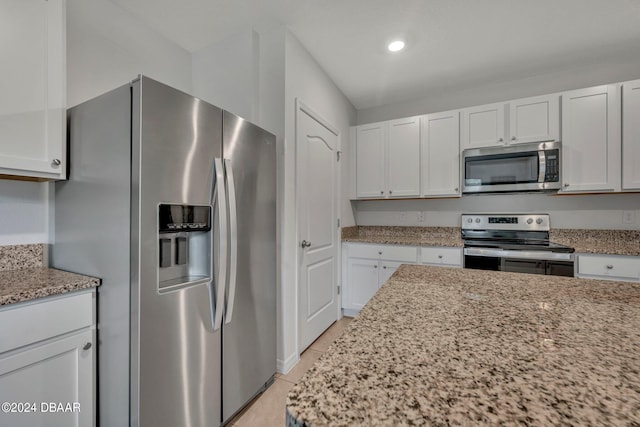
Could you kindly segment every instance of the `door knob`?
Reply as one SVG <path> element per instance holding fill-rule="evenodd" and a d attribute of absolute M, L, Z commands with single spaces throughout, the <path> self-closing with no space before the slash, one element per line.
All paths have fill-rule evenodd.
<path fill-rule="evenodd" d="M 301 245 L 302 249 L 307 248 L 311 246 L 311 242 L 305 241 L 307 240 L 302 240 Z"/>

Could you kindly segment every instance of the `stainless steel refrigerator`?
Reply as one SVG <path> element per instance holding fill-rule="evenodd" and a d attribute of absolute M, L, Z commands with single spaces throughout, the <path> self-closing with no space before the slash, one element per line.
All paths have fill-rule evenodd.
<path fill-rule="evenodd" d="M 53 267 L 102 278 L 98 299 L 98 418 L 100 426 L 189 427 L 222 425 L 272 382 L 276 367 L 276 301 L 275 136 L 241 118 L 142 75 L 132 82 L 68 110 L 69 158 L 68 180 L 55 183 L 55 242 L 50 250 Z"/>

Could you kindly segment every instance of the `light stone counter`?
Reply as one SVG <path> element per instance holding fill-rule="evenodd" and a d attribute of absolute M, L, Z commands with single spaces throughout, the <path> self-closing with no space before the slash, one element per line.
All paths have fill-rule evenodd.
<path fill-rule="evenodd" d="M 288 426 L 431 425 L 640 425 L 640 284 L 536 275 L 408 265 L 403 265 L 375 295 L 329 349 L 290 392 L 287 401 L 287 422 Z"/>
<path fill-rule="evenodd" d="M 0 246 L 0 307 L 10 304 L 27 301 L 43 297 L 65 293 L 100 286 L 100 279 L 50 268 L 43 267 L 43 244 L 30 244 L 27 245 Z"/>
<path fill-rule="evenodd" d="M 425 227 L 403 226 L 354 226 L 342 228 L 342 242 L 407 245 L 412 246 L 440 246 L 463 247 L 464 243 L 461 237 L 460 227 Z M 603 230 L 581 229 L 551 229 L 550 234 L 550 241 L 566 245 L 575 248 L 576 253 L 585 253 L 619 255 L 640 256 L 640 230 Z"/>

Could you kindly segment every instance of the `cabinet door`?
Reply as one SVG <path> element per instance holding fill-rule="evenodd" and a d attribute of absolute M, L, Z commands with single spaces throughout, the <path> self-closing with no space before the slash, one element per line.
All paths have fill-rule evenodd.
<path fill-rule="evenodd" d="M 11 42 L 2 43 L 0 49 L 3 65 L 0 69 L 1 94 L 0 101 L 0 173 L 1 177 L 22 176 L 47 179 L 64 179 L 66 172 L 66 152 L 63 148 L 66 141 L 65 130 L 65 100 L 66 96 L 65 81 L 65 15 L 64 0 L 6 0 L 0 4 L 0 15 L 3 19 L 0 31 L 3 40 Z"/>
<path fill-rule="evenodd" d="M 385 196 L 385 170 L 384 166 L 385 142 L 386 127 L 384 123 L 378 123 L 374 124 L 359 126 L 356 129 L 356 198 L 380 198 Z"/>
<path fill-rule="evenodd" d="M 584 277 L 609 280 L 640 281 L 640 257 L 624 256 L 598 255 L 589 255 L 579 254 L 577 258 L 577 277 Z"/>
<path fill-rule="evenodd" d="M 620 152 L 621 148 L 620 133 L 620 107 L 618 103 L 618 87 L 614 84 L 566 92 L 562 96 L 563 125 L 562 130 L 563 151 L 562 156 L 562 167 L 563 193 L 620 191 Z"/>
<path fill-rule="evenodd" d="M 1 402 L 31 403 L 35 405 L 33 413 L 4 412 L 0 415 L 3 425 L 19 426 L 48 426 L 52 427 L 83 426 L 95 426 L 94 400 L 95 402 L 94 377 L 95 346 L 93 330 L 87 330 L 81 333 L 57 340 L 0 358 L 0 398 Z"/>
<path fill-rule="evenodd" d="M 423 117 L 423 130 L 421 135 L 422 143 L 422 195 L 427 196 L 460 196 L 460 159 L 459 114 L 458 110 L 449 112 L 427 115 Z"/>
<path fill-rule="evenodd" d="M 403 263 L 387 261 L 384 261 L 379 264 L 381 265 L 379 275 L 379 284 L 380 286 L 387 282 L 391 276 Z"/>
<path fill-rule="evenodd" d="M 509 104 L 509 133 L 508 142 L 511 144 L 534 142 L 555 141 L 559 140 L 559 95 L 548 95 L 511 101 Z"/>
<path fill-rule="evenodd" d="M 345 308 L 349 309 L 360 310 L 375 293 L 379 286 L 379 262 L 376 260 L 358 259 L 350 258 L 348 261 L 348 280 L 345 286 L 345 290 L 348 294 L 348 304 Z"/>
<path fill-rule="evenodd" d="M 505 126 L 504 117 L 504 103 L 493 104 L 473 107 L 462 110 L 462 124 L 461 128 L 462 148 L 463 149 L 504 145 L 504 130 Z"/>
<path fill-rule="evenodd" d="M 622 190 L 640 190 L 640 80 L 623 83 L 622 88 L 622 162 Z"/>
<path fill-rule="evenodd" d="M 420 195 L 420 117 L 412 117 L 410 118 L 390 121 L 388 125 L 387 155 L 388 163 L 388 193 L 389 197 L 416 197 Z"/>

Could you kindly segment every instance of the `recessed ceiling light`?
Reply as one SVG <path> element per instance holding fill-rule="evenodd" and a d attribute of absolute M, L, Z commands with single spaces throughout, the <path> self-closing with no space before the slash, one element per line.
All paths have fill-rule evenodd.
<path fill-rule="evenodd" d="M 389 51 L 393 52 L 397 52 L 405 48 L 405 42 L 401 40 L 395 40 L 391 42 L 390 42 L 387 47 Z"/>

